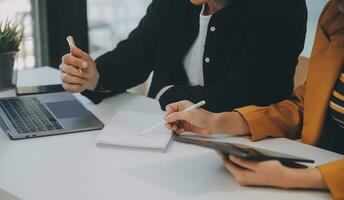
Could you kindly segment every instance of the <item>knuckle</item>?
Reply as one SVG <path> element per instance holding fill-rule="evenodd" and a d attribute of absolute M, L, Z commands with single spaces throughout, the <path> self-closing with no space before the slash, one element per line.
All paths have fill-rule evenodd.
<path fill-rule="evenodd" d="M 61 59 L 62 63 L 66 62 L 65 61 L 66 55 L 63 55 Z"/>
<path fill-rule="evenodd" d="M 75 88 L 77 87 L 72 87 L 71 92 L 74 93 L 78 92 L 79 91 Z"/>
<path fill-rule="evenodd" d="M 67 64 L 72 64 L 73 60 L 73 56 L 70 54 L 66 54 L 68 55 L 65 55 L 64 63 Z"/>
<path fill-rule="evenodd" d="M 248 185 L 247 184 L 246 180 L 241 176 L 240 175 L 236 177 L 237 182 L 241 185 L 244 186 Z"/>
<path fill-rule="evenodd" d="M 70 54 L 65 54 L 62 58 L 62 62 L 65 63 L 67 63 L 69 59 Z"/>
<path fill-rule="evenodd" d="M 74 93 L 78 92 L 79 88 L 78 86 L 74 85 L 70 87 L 70 91 L 73 93 Z"/>
<path fill-rule="evenodd" d="M 71 74 L 71 68 L 68 64 L 68 66 L 66 66 L 65 71 L 66 73 Z"/>
<path fill-rule="evenodd" d="M 65 81 L 65 73 L 61 73 L 60 77 L 63 82 Z"/>
<path fill-rule="evenodd" d="M 170 104 L 166 106 L 165 109 L 166 111 L 170 111 L 171 109 L 171 105 Z"/>
<path fill-rule="evenodd" d="M 70 81 L 70 76 L 68 74 L 64 73 L 63 75 L 62 73 L 62 79 L 65 83 L 66 82 Z"/>
<path fill-rule="evenodd" d="M 70 91 L 70 88 L 68 84 L 62 84 L 63 88 L 67 91 Z"/>
<path fill-rule="evenodd" d="M 76 61 L 76 63 L 78 66 L 82 66 L 84 62 L 84 61 L 80 59 Z"/>
<path fill-rule="evenodd" d="M 73 72 L 73 67 L 69 65 L 67 65 L 65 69 L 65 72 L 69 74 L 72 74 Z"/>

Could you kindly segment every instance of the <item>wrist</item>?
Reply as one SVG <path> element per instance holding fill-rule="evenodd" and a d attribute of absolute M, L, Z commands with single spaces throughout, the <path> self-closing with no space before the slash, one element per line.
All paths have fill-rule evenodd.
<path fill-rule="evenodd" d="M 290 189 L 328 189 L 327 185 L 325 183 L 321 173 L 319 169 L 317 168 L 310 168 L 306 169 L 288 169 L 289 171 L 288 176 L 287 176 L 289 180 L 286 182 L 288 183 L 286 187 Z"/>
<path fill-rule="evenodd" d="M 222 128 L 218 126 L 221 126 L 220 119 L 223 116 L 219 115 L 222 113 L 216 113 L 208 112 L 207 115 L 208 115 L 207 117 L 208 121 L 207 126 L 209 129 L 210 134 L 212 134 L 221 133 L 218 131 Z"/>

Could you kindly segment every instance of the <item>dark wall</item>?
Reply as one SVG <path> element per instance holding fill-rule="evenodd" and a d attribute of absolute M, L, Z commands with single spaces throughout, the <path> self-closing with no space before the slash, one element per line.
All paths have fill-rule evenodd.
<path fill-rule="evenodd" d="M 46 1 L 47 11 L 47 26 L 48 32 L 49 54 L 49 65 L 53 67 L 58 67 L 61 61 L 61 57 L 65 54 L 69 52 L 69 48 L 65 38 L 69 35 L 73 36 L 77 46 L 87 52 L 89 51 L 88 37 L 87 14 L 87 0 L 61 0 L 53 1 L 49 0 Z"/>

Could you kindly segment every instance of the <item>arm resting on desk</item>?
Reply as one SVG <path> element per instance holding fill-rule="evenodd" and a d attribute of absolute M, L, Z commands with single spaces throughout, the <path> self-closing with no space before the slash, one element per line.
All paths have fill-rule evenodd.
<path fill-rule="evenodd" d="M 263 139 L 267 137 L 279 137 L 298 138 L 301 132 L 303 111 L 305 86 L 303 85 L 298 88 L 295 92 L 292 100 L 286 100 L 274 105 L 266 107 L 249 106 L 243 108 L 237 109 L 244 117 L 248 123 L 251 133 L 252 140 L 255 141 Z M 344 199 L 344 159 L 322 165 L 319 168 L 327 186 L 335 199 Z"/>

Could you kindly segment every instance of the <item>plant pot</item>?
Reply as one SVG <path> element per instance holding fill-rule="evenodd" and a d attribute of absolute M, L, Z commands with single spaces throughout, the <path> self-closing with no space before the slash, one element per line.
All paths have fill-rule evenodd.
<path fill-rule="evenodd" d="M 11 89 L 9 88 L 14 88 L 13 79 L 14 64 L 16 55 L 17 52 L 9 52 L 5 53 L 0 53 L 0 90 Z"/>

